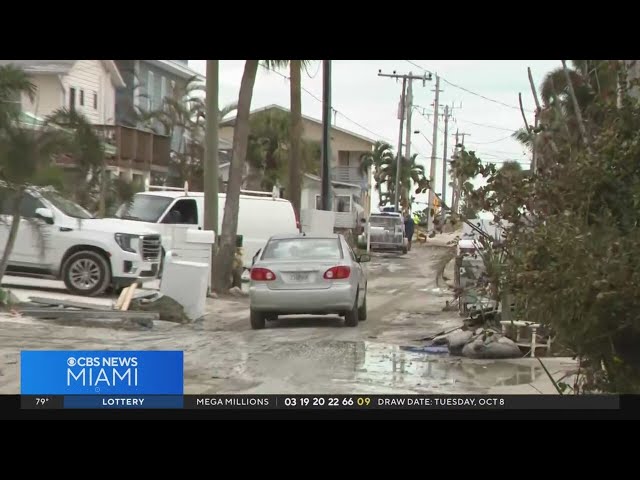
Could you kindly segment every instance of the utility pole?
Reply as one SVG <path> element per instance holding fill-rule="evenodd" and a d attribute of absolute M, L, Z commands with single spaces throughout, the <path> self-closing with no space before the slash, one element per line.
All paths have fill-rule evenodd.
<path fill-rule="evenodd" d="M 400 118 L 399 137 L 397 155 L 395 182 L 394 193 L 394 211 L 399 213 L 399 200 L 400 194 L 399 190 L 402 156 L 402 140 L 405 111 L 406 91 L 407 78 L 403 78 L 401 99 L 400 104 Z"/>
<path fill-rule="evenodd" d="M 452 213 L 457 214 L 459 210 L 460 199 L 461 195 L 461 179 L 454 175 L 453 180 L 453 186 L 452 209 Z M 459 145 L 464 146 L 464 140 L 465 136 L 471 136 L 467 133 L 460 133 L 458 129 L 455 135 L 456 140 L 456 144 L 454 152 L 454 160 L 457 160 L 459 153 Z M 460 142 L 460 136 L 462 140 Z"/>
<path fill-rule="evenodd" d="M 435 197 L 434 193 L 435 181 L 436 159 L 437 151 L 437 143 L 439 107 L 440 79 L 438 75 L 436 77 L 434 107 L 433 135 L 432 146 L 432 152 L 430 168 L 430 176 L 429 180 L 430 184 L 429 194 L 428 223 L 427 230 L 433 230 L 433 218 L 434 216 L 431 212 L 434 207 L 434 203 Z"/>
<path fill-rule="evenodd" d="M 331 108 L 331 60 L 323 60 L 323 119 L 322 166 L 322 178 L 321 189 L 322 209 L 326 211 L 331 211 L 331 206 L 330 187 L 331 183 L 330 174 L 330 161 L 331 157 L 330 140 Z"/>
<path fill-rule="evenodd" d="M 206 92 L 205 105 L 206 109 L 205 126 L 206 130 L 205 141 L 204 184 L 204 229 L 214 231 L 214 243 L 212 247 L 212 258 L 214 258 L 218 245 L 218 203 L 219 199 L 218 184 L 219 179 L 218 168 L 218 140 L 219 118 L 219 60 L 206 60 Z M 210 267 L 210 281 L 209 285 L 213 285 L 213 277 L 214 269 Z"/>
<path fill-rule="evenodd" d="M 426 73 L 422 76 L 415 76 L 411 74 L 405 75 L 398 74 L 394 70 L 392 74 L 383 74 L 381 70 L 379 70 L 378 76 L 398 79 L 402 79 L 402 91 L 400 103 L 400 122 L 399 135 L 395 181 L 394 208 L 395 212 L 399 212 L 399 186 L 401 170 L 402 154 L 402 143 L 404 123 L 405 113 L 406 99 L 407 79 L 410 82 L 415 79 L 423 81 L 423 86 L 426 85 L 426 81 L 431 79 L 431 74 Z M 407 136 L 407 151 L 410 152 L 410 137 L 411 133 L 410 124 L 410 107 L 407 117 L 408 121 Z M 409 88 L 411 91 L 411 86 Z"/>
<path fill-rule="evenodd" d="M 412 82 L 412 72 L 410 72 L 408 82 L 406 100 L 406 123 L 407 123 L 405 147 L 405 158 L 409 161 L 411 154 L 411 141 L 412 131 L 411 127 L 413 103 Z M 411 209 L 410 195 L 410 189 L 408 185 L 403 185 L 403 189 L 406 190 L 407 196 L 410 197 L 406 199 L 409 210 Z M 400 192 L 398 192 L 398 197 L 400 197 Z"/>
<path fill-rule="evenodd" d="M 411 77 L 412 73 L 410 71 L 408 80 L 407 91 L 405 100 L 406 108 L 405 106 L 406 126 L 405 155 L 407 159 L 411 157 L 411 137 L 412 133 L 411 126 L 412 117 L 413 101 L 412 85 L 412 81 Z"/>
<path fill-rule="evenodd" d="M 446 204 L 446 197 L 447 175 L 447 152 L 448 144 L 447 146 L 448 134 L 448 122 L 450 114 L 449 107 L 445 105 L 444 122 L 444 145 L 443 160 L 442 183 L 442 192 L 441 194 L 442 204 Z M 444 207 L 442 207 L 443 211 L 444 213 Z"/>

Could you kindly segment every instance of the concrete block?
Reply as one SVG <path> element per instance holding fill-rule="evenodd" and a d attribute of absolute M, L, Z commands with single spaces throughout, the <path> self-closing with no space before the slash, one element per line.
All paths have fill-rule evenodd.
<path fill-rule="evenodd" d="M 172 298 L 183 306 L 185 314 L 190 320 L 195 320 L 201 317 L 205 314 L 205 310 L 209 279 L 209 264 L 200 262 L 192 262 L 176 260 L 174 257 L 167 255 L 164 267 L 163 277 L 160 290 L 162 294 Z"/>

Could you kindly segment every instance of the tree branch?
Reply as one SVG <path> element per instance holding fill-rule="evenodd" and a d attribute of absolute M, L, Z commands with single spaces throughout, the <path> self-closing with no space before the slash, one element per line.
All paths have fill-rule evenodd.
<path fill-rule="evenodd" d="M 523 106 L 522 97 L 521 93 L 518 94 L 519 98 L 519 103 L 520 109 L 525 126 L 526 129 L 529 134 L 531 134 L 531 128 L 527 121 Z"/>
<path fill-rule="evenodd" d="M 568 88 L 570 95 L 575 111 L 576 116 L 579 126 L 581 136 L 589 154 L 592 154 L 592 152 L 588 138 L 582 115 L 577 99 L 571 78 L 565 60 L 561 60 Z"/>

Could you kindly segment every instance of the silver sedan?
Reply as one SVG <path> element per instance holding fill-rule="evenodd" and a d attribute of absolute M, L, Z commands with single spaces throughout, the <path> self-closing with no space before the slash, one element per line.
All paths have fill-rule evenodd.
<path fill-rule="evenodd" d="M 346 326 L 356 327 L 359 321 L 366 320 L 367 314 L 366 298 L 367 290 L 367 282 L 366 271 L 361 264 L 370 260 L 368 255 L 356 255 L 341 234 L 324 236 L 289 235 L 272 237 L 256 258 L 251 270 L 250 299 L 250 315 L 252 329 L 260 329 L 265 327 L 265 320 L 277 319 L 278 315 L 317 314 L 323 315 L 336 314 L 344 316 Z"/>

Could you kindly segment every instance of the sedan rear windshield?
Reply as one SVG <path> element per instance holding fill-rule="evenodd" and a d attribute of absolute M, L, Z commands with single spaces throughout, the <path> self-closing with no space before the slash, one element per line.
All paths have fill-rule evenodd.
<path fill-rule="evenodd" d="M 290 239 L 274 239 L 269 241 L 262 256 L 263 260 L 281 260 L 290 259 L 301 260 L 310 259 L 308 260 L 343 259 L 342 250 L 338 239 L 306 238 L 294 238 Z"/>
<path fill-rule="evenodd" d="M 377 227 L 393 227 L 397 225 L 401 225 L 402 223 L 400 217 L 384 216 L 371 216 L 370 221 L 371 225 Z"/>

